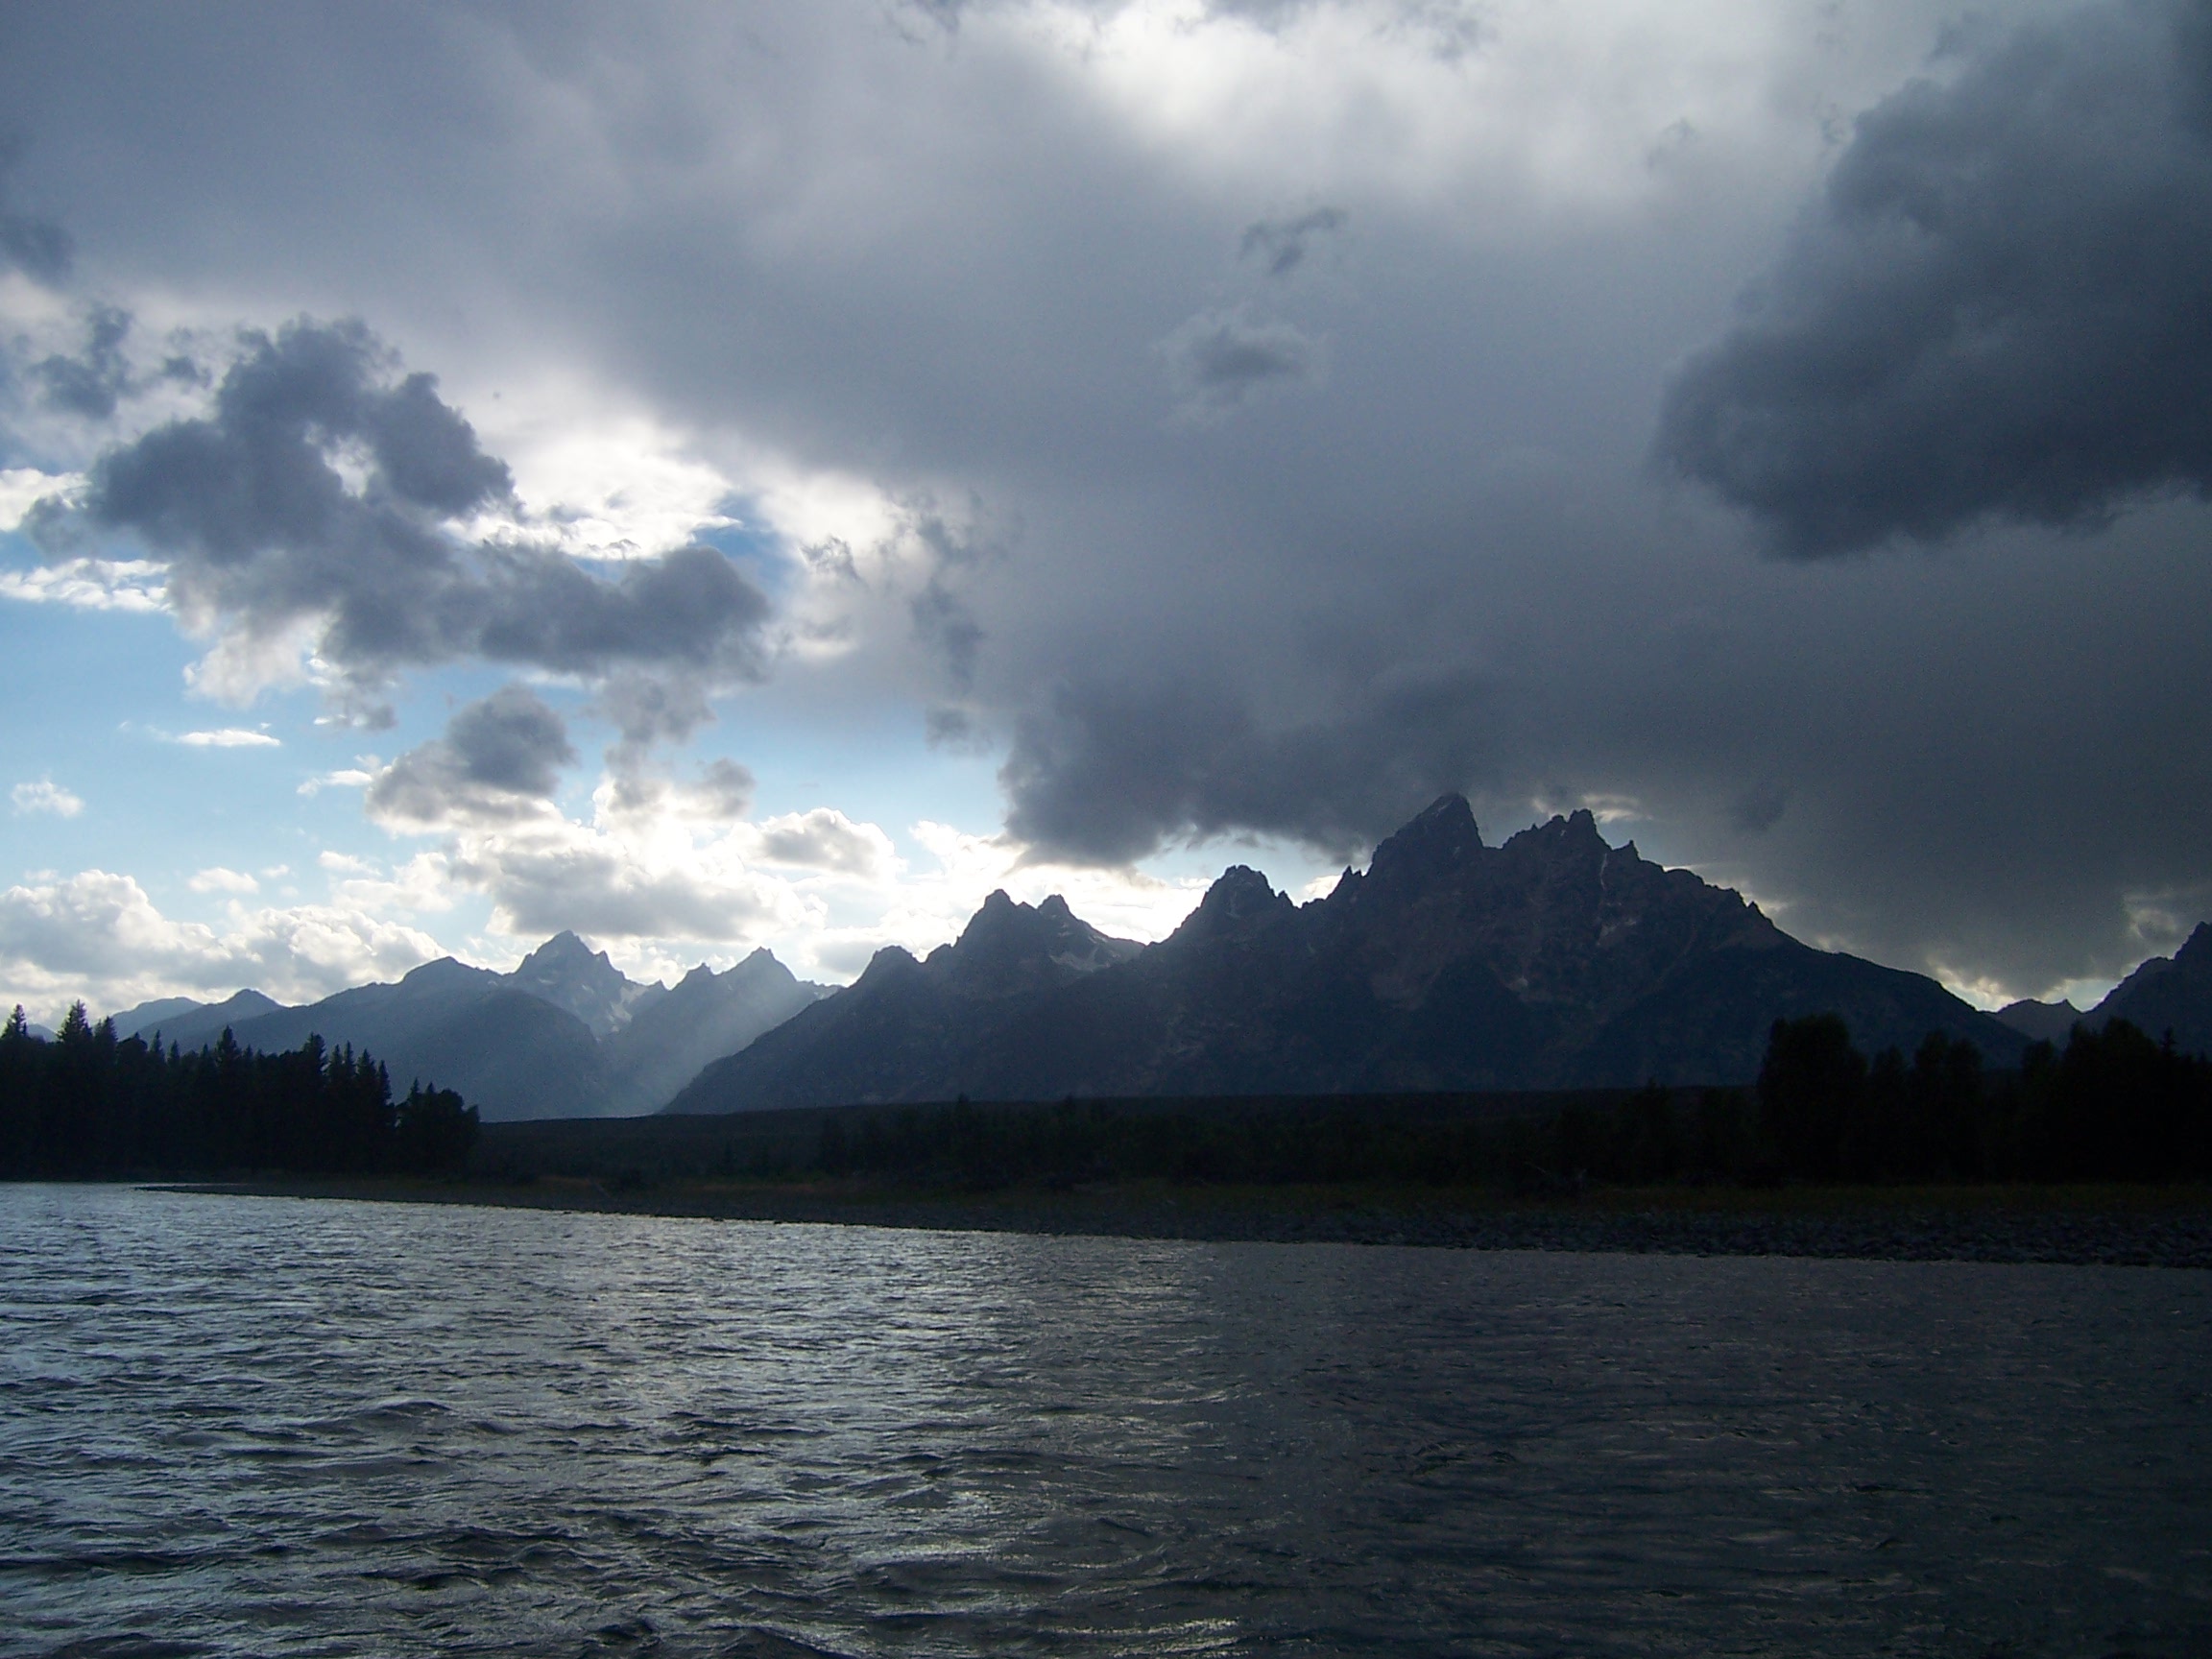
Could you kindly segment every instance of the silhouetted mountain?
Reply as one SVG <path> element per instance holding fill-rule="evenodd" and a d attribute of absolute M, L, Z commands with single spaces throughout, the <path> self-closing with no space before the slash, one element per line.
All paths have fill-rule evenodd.
<path fill-rule="evenodd" d="M 626 1026 L 637 1012 L 667 993 L 663 985 L 633 982 L 613 966 L 605 952 L 594 952 L 573 931 L 562 931 L 546 941 L 507 976 L 513 988 L 530 993 L 577 1018 L 597 1037 L 603 1038 Z"/>
<path fill-rule="evenodd" d="M 172 1044 L 188 1052 L 214 1043 L 225 1029 L 282 1010 L 284 1006 L 256 990 L 246 989 L 220 1002 L 208 1004 L 186 998 L 168 998 L 143 1004 L 114 1017 L 118 1036 L 141 1035 L 151 1041 L 157 1034 L 164 1046 Z"/>
<path fill-rule="evenodd" d="M 313 1004 L 281 1010 L 231 1025 L 237 1043 L 265 1052 L 296 1048 L 311 1034 L 320 1034 L 330 1047 L 367 1048 L 386 1065 L 396 1088 L 403 1091 L 416 1079 L 457 1091 L 489 1120 L 598 1114 L 603 1109 L 608 1078 L 597 1042 L 582 1021 L 498 974 L 443 957 L 414 970 L 397 982 L 353 988 Z"/>
<path fill-rule="evenodd" d="M 675 989 L 631 981 L 573 933 L 550 938 L 508 975 L 444 958 L 419 967 L 396 983 L 355 987 L 311 1004 L 288 1008 L 251 989 L 214 1005 L 180 998 L 149 1002 L 115 1016 L 118 1035 L 156 1035 L 189 1051 L 213 1044 L 228 1027 L 241 1045 L 268 1052 L 294 1050 L 309 1034 L 377 1056 L 402 1093 L 416 1079 L 458 1091 L 490 1120 L 653 1112 L 661 1107 L 708 1062 L 733 1051 L 826 993 L 827 988 L 798 980 L 764 949 L 721 975 L 697 968 Z"/>
<path fill-rule="evenodd" d="M 1992 1017 L 2033 1041 L 2047 1041 L 2058 1046 L 2065 1045 L 2075 1024 L 2084 1018 L 2084 1014 L 2066 998 L 2053 1004 L 2023 998 L 1997 1010 Z"/>
<path fill-rule="evenodd" d="M 118 1012 L 112 1016 L 118 1036 L 126 1037 L 152 1030 L 163 1021 L 189 1014 L 208 1005 L 190 998 L 179 997 L 154 999 Z"/>
<path fill-rule="evenodd" d="M 1230 869 L 1173 936 L 1139 952 L 1111 942 L 1063 956 L 1033 942 L 1046 931 L 1098 939 L 1055 898 L 1033 910 L 995 894 L 957 943 L 918 963 L 902 951 L 880 951 L 858 982 L 704 1071 L 669 1110 L 703 1112 L 880 1100 L 1360 1092 L 1746 1082 L 1756 1073 L 1774 1019 L 1835 1011 L 1865 1048 L 1915 1046 L 1932 1029 L 1972 1040 L 1999 1065 L 2016 1058 L 2025 1039 L 1922 977 L 1797 943 L 1735 893 L 1607 845 L 1585 811 L 1485 847 L 1464 799 L 1448 795 L 1378 848 L 1366 873 L 1347 872 L 1329 897 L 1299 907 L 1251 869 Z"/>
<path fill-rule="evenodd" d="M 2200 924 L 2173 958 L 2155 957 L 2146 961 L 2117 986 L 2084 1020 L 2097 1029 L 2112 1019 L 2124 1019 L 2155 1040 L 2171 1032 L 2182 1052 L 2212 1054 L 2212 924 Z"/>
<path fill-rule="evenodd" d="M 702 964 L 674 987 L 650 998 L 637 999 L 630 1022 L 602 1041 L 602 1051 L 610 1079 L 607 1110 L 613 1115 L 648 1114 L 661 1107 L 709 1062 L 737 1051 L 827 994 L 828 988 L 799 980 L 769 951 L 762 948 L 719 975 Z"/>
<path fill-rule="evenodd" d="M 707 1068 L 670 1105 L 672 1112 L 739 1109 L 720 1104 L 735 1087 L 747 1105 L 783 1103 L 757 1096 L 762 1088 L 811 1103 L 920 1097 L 930 1080 L 960 1074 L 966 1052 L 1002 1022 L 1035 1007 L 1042 996 L 1137 958 L 1143 947 L 1100 933 L 1073 916 L 1058 895 L 1032 908 L 998 891 L 990 896 L 958 939 L 921 961 L 896 946 L 878 951 L 855 984 L 810 1005 L 745 1048 Z"/>

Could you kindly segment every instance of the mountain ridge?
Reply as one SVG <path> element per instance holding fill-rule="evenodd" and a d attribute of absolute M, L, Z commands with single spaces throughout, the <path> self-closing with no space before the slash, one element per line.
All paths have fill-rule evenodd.
<path fill-rule="evenodd" d="M 2172 1033 L 2177 1047 L 2189 1052 L 2212 1053 L 2212 924 L 2199 924 L 2172 957 L 2152 957 L 2128 974 L 2083 1020 L 2096 1029 L 2115 1019 L 2125 1020 L 2156 1040 Z"/>
<path fill-rule="evenodd" d="M 374 1055 L 402 1090 L 416 1079 L 457 1090 L 490 1121 L 650 1113 L 667 1101 L 697 1070 L 810 1002 L 829 988 L 800 981 L 765 949 L 719 974 L 701 964 L 675 988 L 631 981 L 571 931 L 550 937 L 507 974 L 443 957 L 420 965 L 397 980 L 347 988 L 316 1002 L 287 1007 L 252 989 L 213 1005 L 167 998 L 119 1014 L 117 1031 L 192 1048 L 214 1043 L 227 1028 L 240 1045 L 268 1051 L 295 1048 L 310 1035 Z"/>
<path fill-rule="evenodd" d="M 1228 869 L 1176 931 L 1151 947 L 1097 955 L 1086 973 L 1042 974 L 1003 980 L 990 998 L 964 994 L 987 914 L 1036 932 L 1045 911 L 994 896 L 960 938 L 919 963 L 904 952 L 881 951 L 857 982 L 703 1071 L 666 1109 L 694 1112 L 952 1097 L 1280 1094 L 1746 1082 L 1756 1070 L 1773 1018 L 1838 1011 L 1868 1046 L 1915 1045 L 1930 1029 L 1970 1038 L 2000 1063 L 2015 1058 L 2027 1040 L 1923 977 L 1796 942 L 1739 894 L 1607 844 L 1586 810 L 1552 819 L 1486 847 L 1464 797 L 1444 795 L 1379 846 L 1365 872 L 1346 871 L 1329 895 L 1299 906 L 1247 866 Z"/>

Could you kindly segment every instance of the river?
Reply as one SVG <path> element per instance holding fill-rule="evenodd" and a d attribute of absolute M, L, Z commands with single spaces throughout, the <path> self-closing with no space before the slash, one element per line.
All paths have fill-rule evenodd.
<path fill-rule="evenodd" d="M 1025 1237 L 169 1193 L 113 1187 L 0 1186 L 0 1653 L 284 1654 L 2200 1654 L 2212 1651 L 2212 1274 L 2161 1269 L 1572 1254 Z"/>

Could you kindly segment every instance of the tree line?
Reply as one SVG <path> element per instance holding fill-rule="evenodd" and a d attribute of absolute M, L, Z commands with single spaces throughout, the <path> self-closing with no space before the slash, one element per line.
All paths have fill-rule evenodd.
<path fill-rule="evenodd" d="M 1827 1015 L 1775 1023 L 1756 1089 L 1760 1133 L 1753 1160 L 1789 1176 L 1841 1181 L 2024 1179 L 2045 1181 L 2151 1181 L 2212 1176 L 2212 1059 L 2178 1051 L 2170 1033 L 2157 1042 L 2125 1020 L 2074 1027 L 2063 1051 L 2044 1041 L 2030 1046 L 2017 1071 L 1989 1075 L 1972 1043 L 1931 1034 L 1909 1061 L 1893 1047 L 1869 1060 L 1853 1046 L 1842 1020 Z"/>
<path fill-rule="evenodd" d="M 1507 1118 L 1384 1099 L 1212 1104 L 1203 1109 L 1069 1099 L 1054 1105 L 974 1105 L 834 1113 L 823 1120 L 810 1157 L 723 1173 L 816 1173 L 992 1186 L 1149 1179 L 1252 1184 L 1361 1183 L 1482 1185 L 1551 1194 L 1591 1184 L 2150 1181 L 2212 1177 L 2212 1060 L 2179 1053 L 2124 1022 L 2076 1029 L 2062 1051 L 2046 1043 L 2031 1046 L 2018 1071 L 1990 1071 L 1973 1043 L 1932 1033 L 1909 1057 L 1896 1047 L 1867 1058 L 1834 1014 L 1775 1022 L 1758 1080 L 1751 1088 L 1647 1089 Z"/>
<path fill-rule="evenodd" d="M 193 1053 L 116 1034 L 112 1020 L 91 1022 L 82 1002 L 73 1006 L 51 1043 L 32 1034 L 20 1005 L 0 1029 L 0 1176 L 48 1178 L 262 1172 L 347 1174 L 450 1171 L 465 1164 L 478 1138 L 478 1114 L 454 1092 L 416 1084 L 396 1103 L 386 1068 L 366 1052 L 327 1048 L 317 1035 L 293 1051 L 263 1053 L 240 1047 L 227 1028 L 217 1044 Z"/>

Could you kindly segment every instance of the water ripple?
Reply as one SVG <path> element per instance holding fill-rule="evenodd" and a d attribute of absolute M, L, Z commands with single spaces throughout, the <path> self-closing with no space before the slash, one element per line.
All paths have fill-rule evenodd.
<path fill-rule="evenodd" d="M 918 1233 L 16 1186 L 0 1204 L 0 1653 L 65 1654 L 902 1654 L 2200 1653 L 2212 1650 L 2212 1275 L 2136 1269 L 1454 1252 Z"/>

